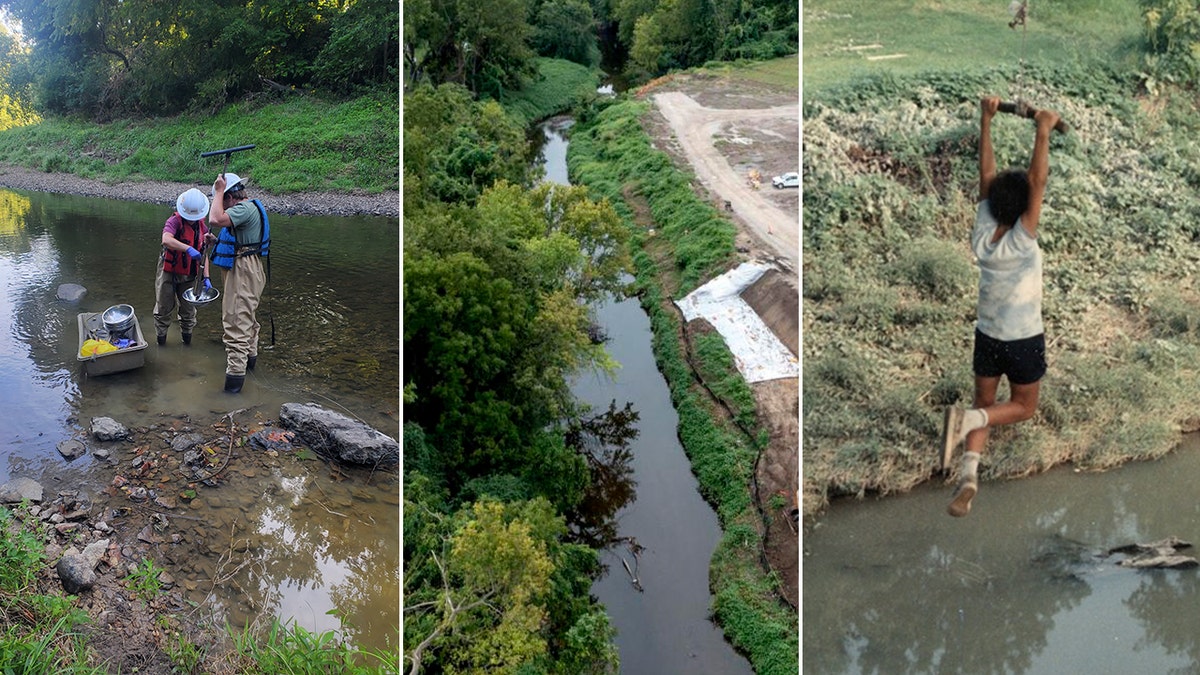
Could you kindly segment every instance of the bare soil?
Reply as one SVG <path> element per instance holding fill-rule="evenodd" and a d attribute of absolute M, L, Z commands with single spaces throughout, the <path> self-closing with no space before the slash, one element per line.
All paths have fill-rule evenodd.
<path fill-rule="evenodd" d="M 677 166 L 696 175 L 695 191 L 722 209 L 728 201 L 732 220 L 738 225 L 737 247 L 747 258 L 772 262 L 785 272 L 768 274 L 742 295 L 793 354 L 799 354 L 799 190 L 793 189 L 774 190 L 769 182 L 772 176 L 799 169 L 799 108 L 796 93 L 781 92 L 766 85 L 720 76 L 676 76 L 643 93 L 655 102 L 655 108 L 643 118 L 643 126 L 657 147 L 672 157 Z M 769 432 L 768 447 L 761 453 L 755 468 L 755 499 L 764 517 L 764 559 L 780 578 L 785 601 L 798 608 L 799 598 L 798 492 L 799 488 L 799 382 L 796 377 L 752 384 L 760 425 Z M 764 181 L 756 189 L 747 178 L 756 170 Z"/>

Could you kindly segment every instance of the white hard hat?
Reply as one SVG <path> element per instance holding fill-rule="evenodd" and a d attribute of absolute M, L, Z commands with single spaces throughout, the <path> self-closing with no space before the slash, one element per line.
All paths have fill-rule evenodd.
<path fill-rule="evenodd" d="M 225 173 L 226 184 L 225 193 L 234 192 L 241 189 L 244 189 L 243 179 L 236 174 L 232 173 Z M 210 190 L 210 196 L 215 196 L 211 189 Z"/>
<path fill-rule="evenodd" d="M 197 221 L 202 219 L 208 214 L 210 206 L 209 200 L 199 189 L 191 188 L 183 193 L 177 198 L 176 207 L 176 211 L 184 218 L 190 221 Z"/>

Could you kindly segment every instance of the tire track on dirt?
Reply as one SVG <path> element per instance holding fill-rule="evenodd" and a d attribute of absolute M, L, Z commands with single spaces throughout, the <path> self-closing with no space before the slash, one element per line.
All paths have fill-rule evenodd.
<path fill-rule="evenodd" d="M 713 145 L 713 138 L 723 125 L 732 122 L 742 123 L 783 117 L 799 119 L 799 104 L 757 109 L 718 109 L 703 107 L 684 92 L 662 92 L 653 97 L 659 111 L 670 125 L 684 153 L 700 181 L 719 198 L 731 203 L 737 221 L 786 260 L 790 267 L 798 273 L 799 245 L 799 221 L 775 205 L 759 190 L 753 190 Z"/>

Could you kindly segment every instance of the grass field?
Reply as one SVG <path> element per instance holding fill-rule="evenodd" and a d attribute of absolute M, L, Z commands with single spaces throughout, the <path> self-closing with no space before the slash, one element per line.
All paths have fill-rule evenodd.
<path fill-rule="evenodd" d="M 803 58 L 805 95 L 867 75 L 886 73 L 908 75 L 929 71 L 973 70 L 1018 62 L 1023 58 L 1028 62 L 1075 64 L 1099 60 L 1118 68 L 1134 68 L 1139 42 L 1140 12 L 1134 0 L 1029 0 L 1026 27 L 1008 28 L 1011 17 L 1006 0 L 941 2 L 937 0 L 836 0 L 803 4 Z"/>
<path fill-rule="evenodd" d="M 767 61 L 744 64 L 740 63 L 732 64 L 728 63 L 712 64 L 700 70 L 707 72 L 733 76 L 738 78 L 775 86 L 788 90 L 799 91 L 799 59 L 797 55 L 793 55 Z"/>
<path fill-rule="evenodd" d="M 1051 139 L 1050 176 L 1038 238 L 1045 257 L 1043 306 L 1049 367 L 1035 419 L 993 432 L 980 472 L 984 481 L 1029 475 L 1066 462 L 1087 470 L 1106 470 L 1127 461 L 1160 457 L 1176 447 L 1182 429 L 1197 427 L 1194 395 L 1200 357 L 1200 294 L 1194 281 L 1200 262 L 1200 115 L 1192 90 L 1164 88 L 1150 95 L 1143 80 L 1138 5 L 1103 2 L 1037 3 L 1031 19 L 1029 62 L 1023 69 L 1016 64 L 1019 34 L 1008 30 L 1006 7 L 963 3 L 953 11 L 927 3 L 871 3 L 850 1 L 805 5 L 803 268 L 803 434 L 804 514 L 809 520 L 834 497 L 901 492 L 937 480 L 935 451 L 944 406 L 970 404 L 972 393 L 971 359 L 978 274 L 967 241 L 976 200 L 979 96 L 1015 94 L 1021 77 L 1027 100 L 1060 111 L 1073 129 Z M 999 167 L 1026 166 L 1034 137 L 1030 122 L 1002 114 L 992 128 Z M 904 58 L 869 61 L 844 47 L 877 44 L 879 53 L 910 53 Z"/>

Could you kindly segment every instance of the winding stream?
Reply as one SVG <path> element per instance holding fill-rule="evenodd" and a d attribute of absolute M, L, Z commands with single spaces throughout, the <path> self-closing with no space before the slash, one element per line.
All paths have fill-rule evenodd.
<path fill-rule="evenodd" d="M 277 418 L 281 403 L 311 401 L 358 418 L 396 439 L 399 435 L 398 229 L 394 219 L 272 216 L 271 279 L 258 315 L 263 328 L 259 365 L 238 397 L 222 393 L 225 360 L 218 305 L 200 307 L 192 346 L 181 345 L 177 323 L 172 325 L 167 346 L 153 344 L 154 275 L 163 223 L 174 207 L 0 188 L 0 409 L 0 479 L 23 475 L 42 482 L 51 498 L 58 489 L 80 490 L 100 507 L 121 504 L 107 482 L 134 457 L 129 443 L 112 445 L 112 459 L 100 460 L 90 454 L 68 463 L 55 450 L 60 440 L 77 439 L 94 446 L 88 432 L 93 416 L 110 416 L 127 427 L 154 428 L 163 441 L 150 443 L 155 452 L 169 452 L 170 432 L 191 430 L 214 442 L 221 438 L 210 424 L 235 409 L 238 424 L 262 424 Z M 257 618 L 275 616 L 317 631 L 337 629 L 361 648 L 395 649 L 399 622 L 399 487 L 395 473 L 338 471 L 321 461 L 281 461 L 269 470 L 234 464 L 223 485 L 199 490 L 199 497 L 170 510 L 171 529 L 182 541 L 151 547 L 160 567 L 168 565 L 186 598 L 236 626 Z M 117 303 L 132 304 L 149 339 L 143 368 L 101 377 L 85 377 L 77 360 L 77 312 L 98 312 Z M 89 292 L 77 305 L 56 300 L 57 287 L 65 283 L 81 284 Z M 113 523 L 121 537 L 133 538 L 118 518 Z"/>
<path fill-rule="evenodd" d="M 751 674 L 749 663 L 729 646 L 720 630 L 709 618 L 708 566 L 721 534 L 715 512 L 701 497 L 688 460 L 677 438 L 677 418 L 665 379 L 658 370 L 652 351 L 650 321 L 635 298 L 605 302 L 596 308 L 598 324 L 608 337 L 606 348 L 620 367 L 614 377 L 582 372 L 571 385 L 575 396 L 599 413 L 613 406 L 620 411 L 628 404 L 637 415 L 634 435 L 603 474 L 609 479 L 588 501 L 592 512 L 583 514 L 586 519 L 614 523 L 600 557 L 607 570 L 591 589 L 608 611 L 616 630 L 622 673 Z M 545 138 L 538 157 L 548 181 L 567 184 L 565 131 L 573 121 L 560 116 L 540 124 L 537 133 Z M 642 548 L 635 557 L 631 542 Z"/>
<path fill-rule="evenodd" d="M 1200 438 L 1193 434 L 1171 455 L 1157 461 L 1131 464 L 1102 474 L 1081 474 L 1064 467 L 1017 482 L 983 482 L 969 517 L 959 520 L 944 515 L 953 488 L 937 485 L 887 499 L 837 502 L 804 537 L 802 648 L 805 673 L 990 672 L 1041 674 L 1197 672 L 1200 654 L 1200 569 L 1132 569 L 1118 566 L 1107 550 L 1134 542 L 1146 543 L 1174 536 L 1194 544 L 1200 540 L 1200 508 L 1193 478 L 1200 473 Z"/>

